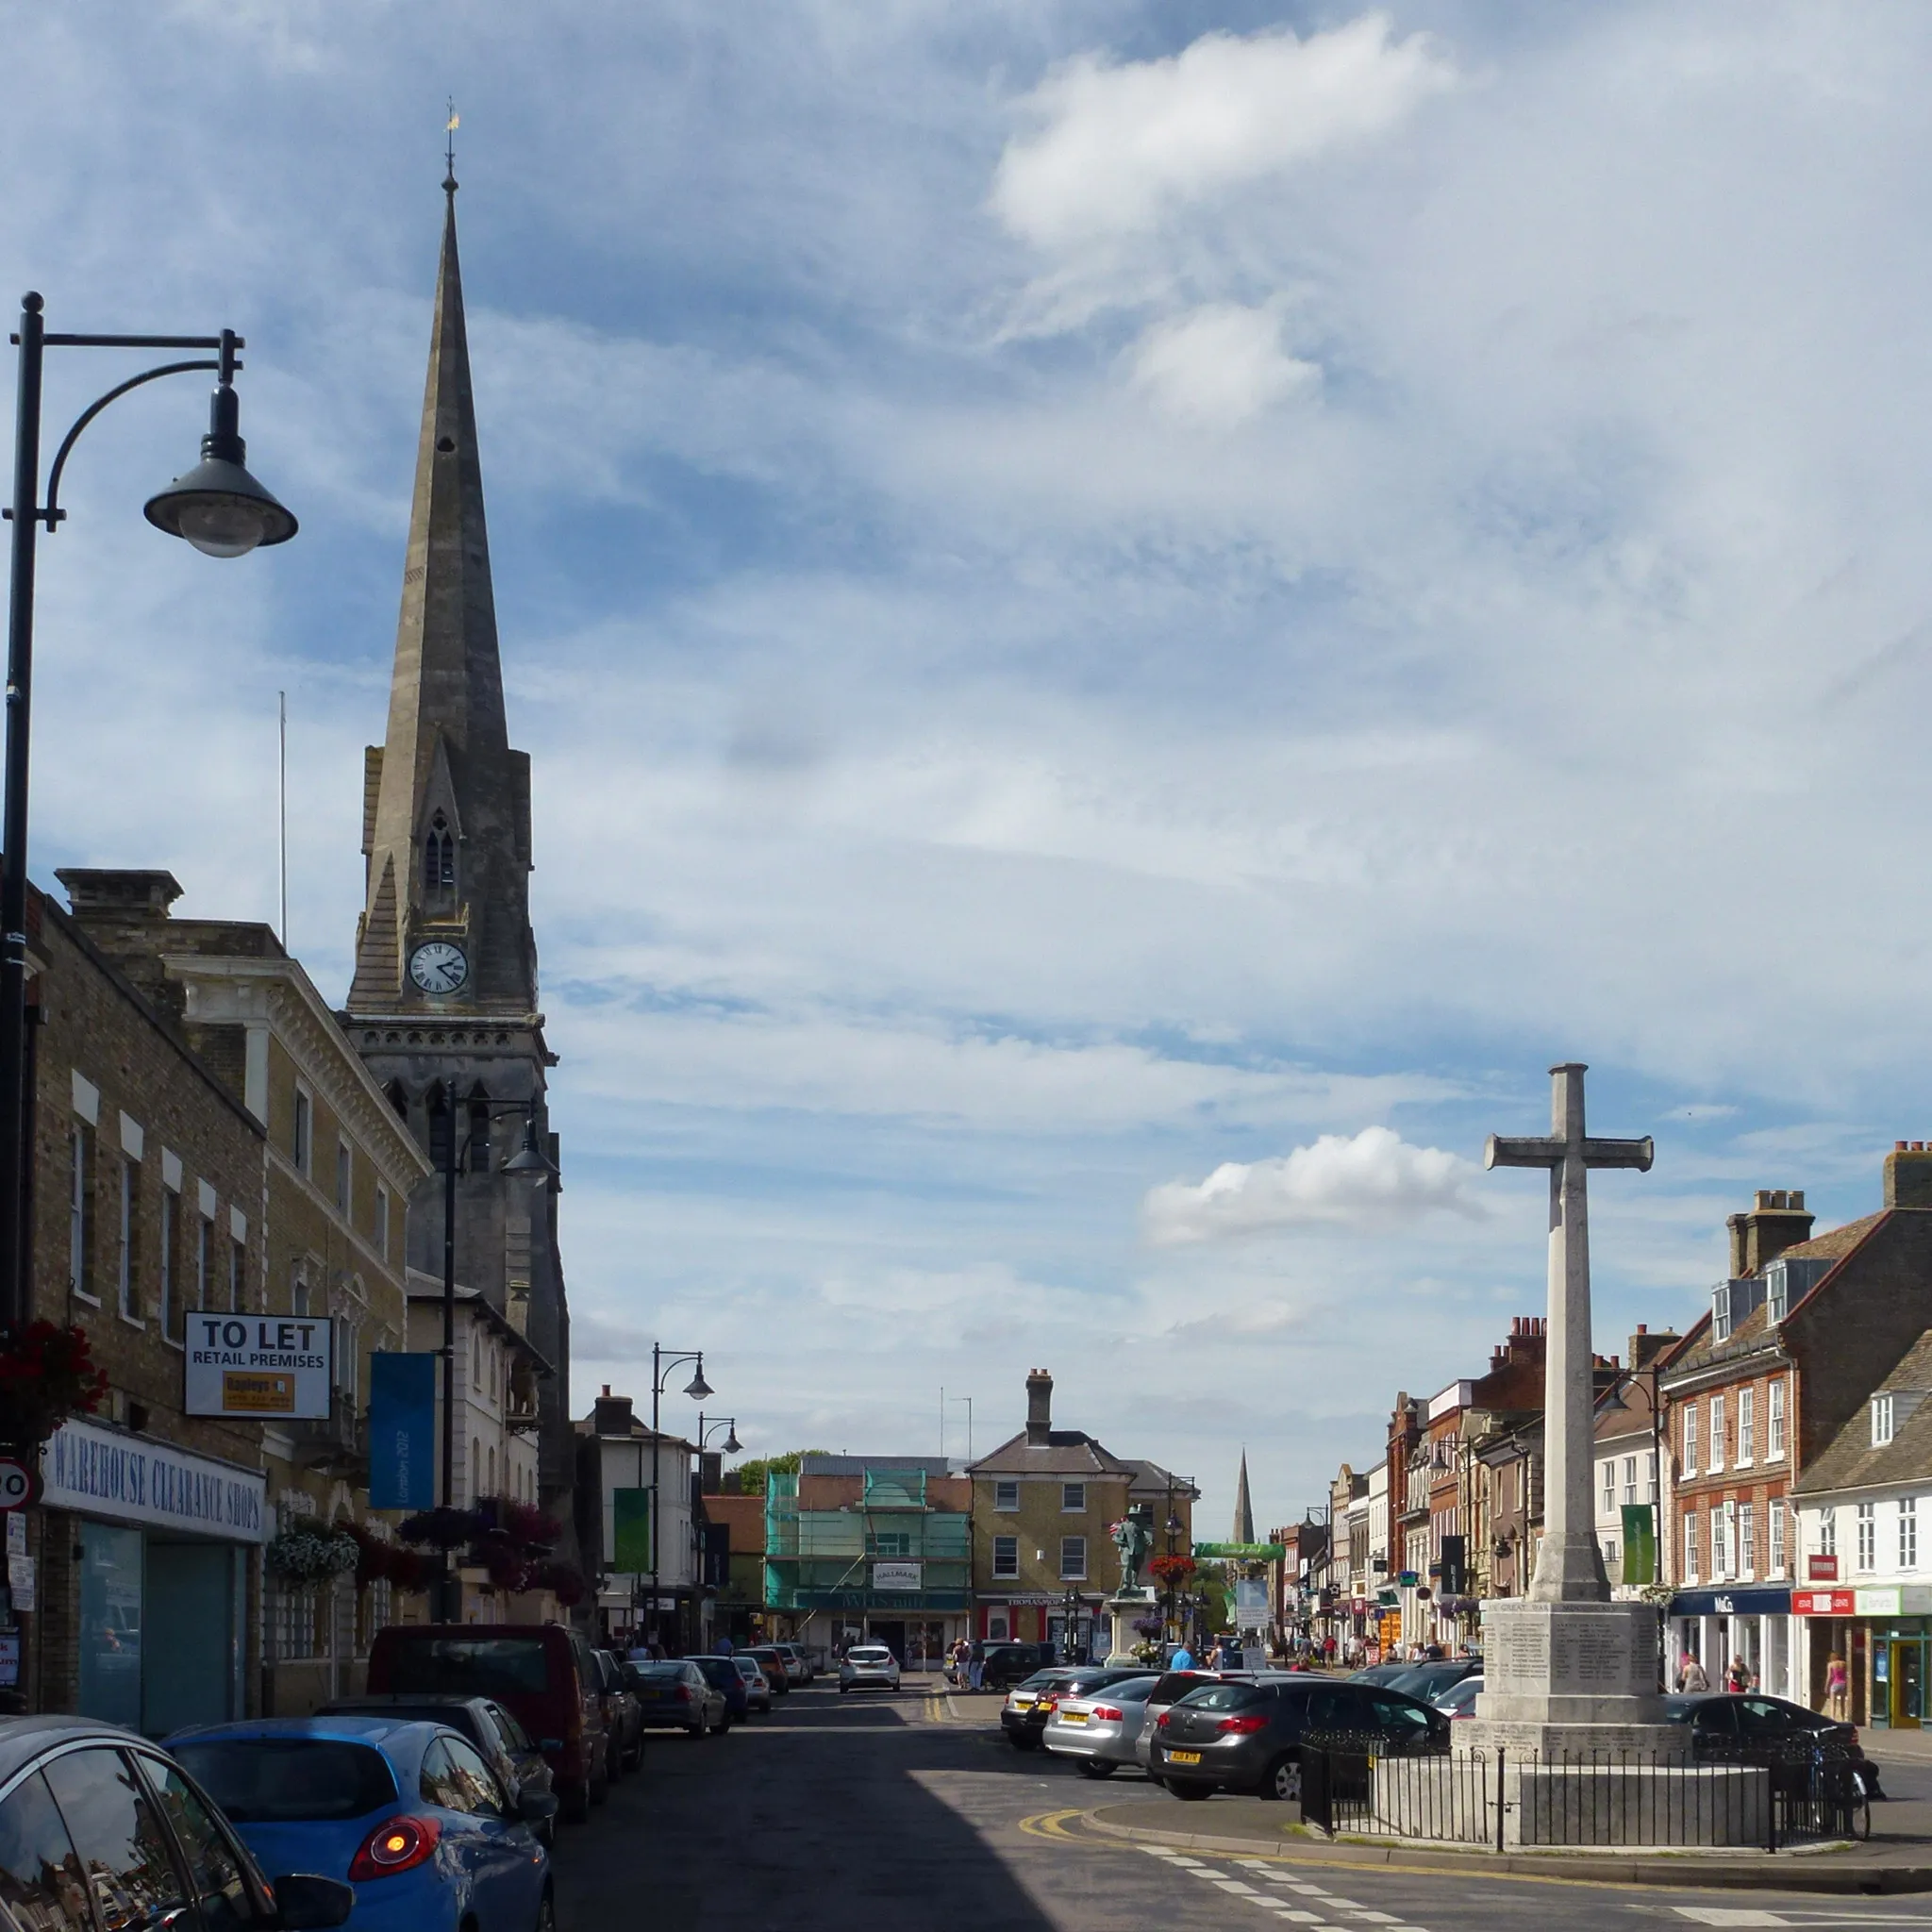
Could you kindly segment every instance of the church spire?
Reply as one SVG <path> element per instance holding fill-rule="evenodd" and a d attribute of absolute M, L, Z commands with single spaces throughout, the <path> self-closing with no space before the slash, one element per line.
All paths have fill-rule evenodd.
<path fill-rule="evenodd" d="M 349 1008 L 361 1012 L 446 1011 L 455 1006 L 533 1013 L 536 1001 L 535 950 L 527 920 L 528 761 L 508 741 L 456 224 L 454 167 L 444 180 L 445 214 L 385 745 L 366 754 L 363 848 L 367 861 L 366 894 Z M 425 946 L 441 946 L 436 970 L 410 968 Z"/>
<path fill-rule="evenodd" d="M 1232 1541 L 1239 1543 L 1253 1543 L 1256 1540 L 1254 1519 L 1251 1501 L 1247 1462 L 1244 1446 L 1241 1452 L 1233 1525 Z"/>

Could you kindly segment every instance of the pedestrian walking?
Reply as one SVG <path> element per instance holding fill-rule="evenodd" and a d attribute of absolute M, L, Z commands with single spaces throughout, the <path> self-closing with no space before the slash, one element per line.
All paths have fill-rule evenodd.
<path fill-rule="evenodd" d="M 1828 1657 L 1825 1685 L 1827 1714 L 1836 1720 L 1846 1721 L 1848 1714 L 1849 1676 L 1846 1659 L 1840 1653 L 1834 1652 Z"/>
<path fill-rule="evenodd" d="M 985 1664 L 982 1647 L 975 1643 L 972 1648 L 969 1669 L 969 1687 L 971 1690 L 976 1692 L 982 1690 Z"/>
<path fill-rule="evenodd" d="M 1169 1660 L 1169 1669 L 1176 1671 L 1191 1671 L 1195 1668 L 1194 1657 L 1183 1642 L 1176 1646 Z"/>
<path fill-rule="evenodd" d="M 1694 1694 L 1707 1691 L 1709 1688 L 1708 1676 L 1701 1663 L 1694 1655 L 1687 1652 L 1682 1657 L 1676 1681 L 1676 1689 L 1680 1693 Z"/>
<path fill-rule="evenodd" d="M 1755 1674 L 1742 1657 L 1733 1657 L 1726 1675 L 1726 1688 L 1732 1694 L 1741 1694 L 1755 1688 L 1757 1681 Z"/>

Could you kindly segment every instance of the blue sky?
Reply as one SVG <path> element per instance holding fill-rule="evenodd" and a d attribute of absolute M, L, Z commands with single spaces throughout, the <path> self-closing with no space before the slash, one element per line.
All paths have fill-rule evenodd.
<path fill-rule="evenodd" d="M 25 168 L 0 211 L 0 258 L 59 328 L 242 329 L 250 459 L 304 521 L 285 551 L 219 567 L 152 538 L 138 505 L 190 455 L 205 403 L 192 382 L 144 391 L 89 433 L 42 571 L 35 862 L 170 866 L 196 914 L 273 915 L 275 693 L 292 706 L 292 944 L 339 996 L 359 901 L 359 749 L 381 729 L 438 233 L 443 95 L 458 99 L 461 229 L 512 737 L 534 755 L 540 926 L 581 1406 L 600 1380 L 637 1390 L 650 1339 L 693 1347 L 751 1446 L 934 1450 L 943 1388 L 974 1398 L 977 1447 L 1016 1426 L 1029 1367 L 1056 1372 L 1058 1419 L 1198 1475 L 1218 1524 L 1245 1442 L 1260 1517 L 1294 1514 L 1344 1456 L 1369 1460 L 1391 1398 L 1468 1374 L 1543 1291 L 1540 1183 L 1478 1172 L 1482 1135 L 1541 1125 L 1551 1060 L 1588 1059 L 1595 1130 L 1657 1136 L 1657 1168 L 1595 1191 L 1599 1345 L 1693 1314 L 1723 1267 L 1722 1221 L 1758 1187 L 1804 1187 L 1826 1222 L 1870 1209 L 1891 1140 L 1926 1135 L 1927 517 L 1927 15 L 1918 7 L 1592 6 L 678 5 L 5 4 L 0 96 Z M 66 359 L 48 413 L 73 412 L 112 376 Z"/>

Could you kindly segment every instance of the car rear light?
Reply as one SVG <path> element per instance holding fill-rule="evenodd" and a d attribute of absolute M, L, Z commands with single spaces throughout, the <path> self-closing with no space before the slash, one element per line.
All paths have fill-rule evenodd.
<path fill-rule="evenodd" d="M 1266 1728 L 1268 1721 L 1264 1715 L 1233 1716 L 1223 1719 L 1217 1727 L 1219 1733 L 1243 1735 L 1258 1733 Z"/>
<path fill-rule="evenodd" d="M 1091 1707 L 1091 1716 L 1096 1720 L 1111 1722 L 1120 1722 L 1124 1720 L 1124 1711 L 1119 1707 L 1104 1705 L 1098 1705 Z"/>
<path fill-rule="evenodd" d="M 431 1857 L 440 1840 L 440 1824 L 434 1818 L 403 1816 L 385 1821 L 369 1834 L 354 1857 L 347 1875 L 351 1881 L 368 1881 L 407 1871 Z"/>
<path fill-rule="evenodd" d="M 1157 1728 L 1167 1728 L 1170 1724 L 1170 1712 L 1163 1710 L 1157 1720 Z"/>
<path fill-rule="evenodd" d="M 679 1685 L 676 1689 L 675 1693 L 676 1701 L 688 1703 L 692 1700 L 692 1693 L 691 1688 L 687 1685 Z"/>

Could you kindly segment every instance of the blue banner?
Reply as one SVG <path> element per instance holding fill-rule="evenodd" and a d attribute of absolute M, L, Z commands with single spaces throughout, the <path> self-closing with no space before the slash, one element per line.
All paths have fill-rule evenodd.
<path fill-rule="evenodd" d="M 434 1507 L 436 1500 L 436 1373 L 439 1357 L 431 1353 L 375 1353 L 371 1358 L 370 1448 L 370 1507 L 377 1509 L 424 1510 Z"/>

